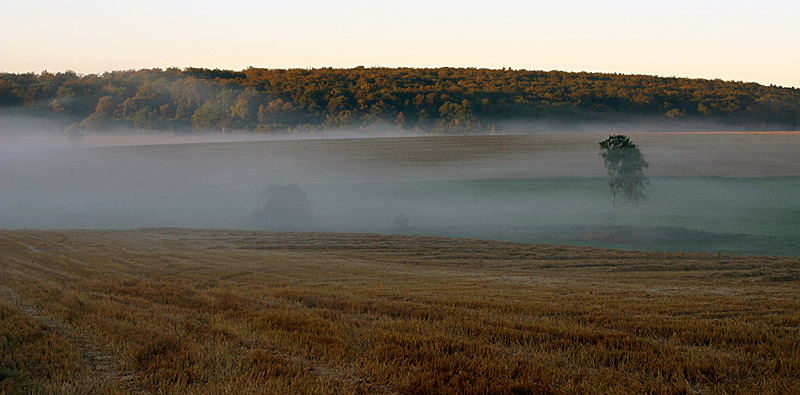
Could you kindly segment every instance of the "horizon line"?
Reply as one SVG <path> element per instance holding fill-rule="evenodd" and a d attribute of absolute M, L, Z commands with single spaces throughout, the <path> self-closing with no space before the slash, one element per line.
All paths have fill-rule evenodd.
<path fill-rule="evenodd" d="M 52 71 L 45 69 L 38 71 L 31 71 L 19 72 L 0 70 L 0 74 L 28 74 L 41 75 L 45 73 L 56 74 L 73 73 L 80 77 L 84 77 L 93 75 L 100 76 L 107 73 L 155 70 L 165 71 L 173 69 L 184 71 L 191 69 L 200 69 L 238 72 L 242 72 L 252 69 L 275 70 L 322 70 L 326 69 L 339 70 L 370 69 L 414 69 L 418 70 L 435 69 L 461 69 L 538 72 L 558 72 L 576 74 L 603 74 L 633 76 L 646 76 L 667 79 L 681 79 L 715 81 L 750 84 L 790 89 L 800 89 L 800 86 L 788 85 L 782 85 L 774 83 L 766 83 L 750 80 L 725 79 L 718 77 L 706 77 L 634 73 L 601 71 L 550 69 L 536 69 L 505 67 L 453 66 L 427 66 L 423 67 L 413 66 L 393 66 L 375 65 L 371 66 L 359 65 L 347 67 L 328 66 L 282 67 L 252 66 L 252 65 L 241 69 L 197 66 L 187 66 L 149 67 L 122 69 L 105 70 L 101 72 L 84 72 L 68 69 L 61 71 Z"/>

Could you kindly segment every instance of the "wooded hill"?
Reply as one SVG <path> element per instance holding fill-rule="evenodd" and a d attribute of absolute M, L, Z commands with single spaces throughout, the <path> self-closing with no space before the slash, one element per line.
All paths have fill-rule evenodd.
<path fill-rule="evenodd" d="M 0 73 L 0 115 L 15 129 L 129 130 L 134 129 L 189 131 L 216 130 L 244 130 L 260 132 L 323 129 L 392 129 L 439 133 L 499 133 L 501 125 L 516 121 L 601 122 L 621 122 L 628 119 L 705 121 L 722 127 L 747 125 L 751 129 L 796 130 L 800 127 L 800 89 L 730 81 L 597 73 L 459 68 L 356 68 L 349 69 L 267 69 L 251 68 L 241 71 L 195 68 L 147 69 L 80 75 L 73 72 L 28 74 Z M 32 117 L 48 122 L 24 122 Z"/>

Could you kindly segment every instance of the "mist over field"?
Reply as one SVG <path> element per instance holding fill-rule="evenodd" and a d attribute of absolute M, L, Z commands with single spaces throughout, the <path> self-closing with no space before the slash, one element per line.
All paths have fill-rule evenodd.
<path fill-rule="evenodd" d="M 800 79 L 800 1 L 720 2 L 518 2 L 497 3 L 320 1 L 154 2 L 0 2 L 0 292 L 0 394 L 699 394 L 800 394 Z"/>
<path fill-rule="evenodd" d="M 609 208 L 609 191 L 597 143 L 609 135 L 602 133 L 547 134 L 506 136 L 436 136 L 360 138 L 346 132 L 325 140 L 314 134 L 263 138 L 242 134 L 90 136 L 81 145 L 71 148 L 63 137 L 0 138 L 0 228 L 83 229 L 170 227 L 254 229 L 253 214 L 269 200 L 264 190 L 275 185 L 297 185 L 307 196 L 310 221 L 283 230 L 425 234 L 522 241 L 653 249 L 679 249 L 789 255 L 799 254 L 794 238 L 800 235 L 800 202 L 795 198 L 800 191 L 800 133 L 630 133 L 650 163 L 648 201 L 635 207 L 623 207 L 614 223 L 618 236 L 612 239 L 601 237 Z M 402 214 L 408 222 L 400 225 L 394 219 Z M 265 229 L 282 230 L 280 225 Z"/>

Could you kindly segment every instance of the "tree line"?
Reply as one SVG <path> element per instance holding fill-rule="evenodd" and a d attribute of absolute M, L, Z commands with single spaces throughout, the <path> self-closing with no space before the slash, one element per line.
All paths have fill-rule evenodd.
<path fill-rule="evenodd" d="M 199 68 L 142 69 L 83 75 L 72 72 L 0 73 L 0 111 L 7 116 L 31 116 L 50 120 L 54 128 L 86 130 L 165 130 L 170 131 L 234 130 L 272 132 L 320 129 L 391 129 L 446 133 L 494 132 L 499 121 L 531 120 L 589 121 L 600 120 L 623 120 L 632 116 L 656 119 L 712 120 L 731 125 L 744 122 L 782 129 L 798 129 L 800 125 L 800 89 L 730 81 L 601 73 L 462 68 L 358 68 L 274 69 L 250 68 L 240 71 Z"/>

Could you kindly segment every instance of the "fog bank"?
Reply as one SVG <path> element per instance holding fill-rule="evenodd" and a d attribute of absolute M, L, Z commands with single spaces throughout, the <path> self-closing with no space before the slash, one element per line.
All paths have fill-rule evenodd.
<path fill-rule="evenodd" d="M 242 135 L 97 137 L 78 147 L 56 147 L 29 139 L 24 147 L 8 140 L 0 141 L 0 228 L 127 228 L 152 227 L 253 228 L 252 214 L 265 205 L 264 189 L 271 185 L 296 185 L 305 192 L 311 209 L 305 230 L 389 232 L 455 235 L 532 241 L 545 240 L 555 226 L 590 227 L 605 223 L 609 195 L 598 144 L 606 134 L 578 133 L 563 135 L 487 136 L 441 136 L 315 139 L 311 134 L 300 138 L 266 138 L 259 141 L 235 141 Z M 630 135 L 651 164 L 646 173 L 651 178 L 650 203 L 625 209 L 617 225 L 644 227 L 680 227 L 720 233 L 783 237 L 800 233 L 797 222 L 800 164 L 800 133 L 639 133 Z M 410 219 L 404 227 L 392 222 L 400 213 Z"/>

